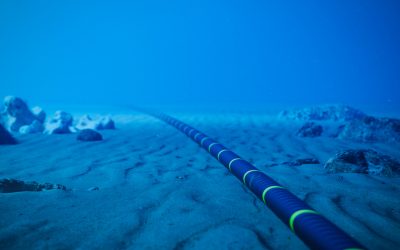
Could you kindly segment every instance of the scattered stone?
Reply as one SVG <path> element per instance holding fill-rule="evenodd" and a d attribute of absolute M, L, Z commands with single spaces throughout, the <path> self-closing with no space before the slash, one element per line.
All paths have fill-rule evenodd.
<path fill-rule="evenodd" d="M 284 119 L 299 120 L 312 121 L 310 120 L 325 121 L 347 121 L 363 119 L 366 115 L 361 111 L 351 107 L 344 105 L 325 105 L 321 106 L 311 107 L 307 108 L 294 110 L 285 110 L 280 113 L 279 117 Z"/>
<path fill-rule="evenodd" d="M 0 179 L 0 193 L 10 193 L 14 192 L 33 191 L 37 191 L 50 190 L 55 189 L 66 190 L 66 187 L 62 185 L 58 184 L 52 184 L 48 183 L 40 184 L 36 182 L 26 182 L 18 180 L 12 179 Z"/>
<path fill-rule="evenodd" d="M 332 158 L 327 161 L 324 167 L 330 173 L 359 173 L 382 176 L 400 176 L 400 163 L 390 157 L 386 155 L 381 154 L 373 150 L 366 149 L 364 150 L 346 150 L 339 152 Z"/>
<path fill-rule="evenodd" d="M 321 136 L 321 135 L 323 131 L 323 127 L 320 125 L 315 124 L 317 123 L 311 122 L 307 122 L 301 127 L 297 133 L 297 136 L 306 137 L 316 137 Z"/>
<path fill-rule="evenodd" d="M 44 128 L 43 124 L 38 121 L 39 120 L 35 120 L 29 125 L 25 125 L 20 127 L 19 132 L 21 134 L 30 134 L 39 133 L 43 132 Z"/>
<path fill-rule="evenodd" d="M 72 115 L 66 112 L 62 111 L 57 111 L 54 116 L 50 121 L 45 124 L 45 133 L 48 134 L 65 134 L 73 132 L 73 131 L 72 125 L 73 119 Z"/>
<path fill-rule="evenodd" d="M 337 137 L 343 139 L 348 139 L 365 142 L 400 142 L 400 119 L 384 118 L 377 118 L 370 116 L 368 116 L 363 119 L 353 121 L 342 126 L 338 130 Z"/>
<path fill-rule="evenodd" d="M 83 129 L 78 133 L 77 140 L 84 141 L 101 141 L 103 139 L 101 134 L 96 131 L 92 129 Z"/>
<path fill-rule="evenodd" d="M 89 191 L 98 191 L 99 189 L 99 187 L 95 186 L 96 187 L 92 187 L 87 190 Z"/>
<path fill-rule="evenodd" d="M 108 116 L 104 117 L 102 117 L 99 119 L 94 120 L 88 115 L 83 115 L 79 120 L 76 126 L 76 128 L 81 130 L 84 129 L 93 129 L 98 130 L 111 129 L 115 129 L 115 124 L 113 120 L 109 117 Z"/>
<path fill-rule="evenodd" d="M 320 164 L 320 161 L 318 159 L 314 158 L 304 158 L 302 159 L 296 159 L 295 161 L 287 162 L 282 163 L 282 164 L 292 166 L 298 166 L 310 164 Z"/>
<path fill-rule="evenodd" d="M 28 106 L 21 98 L 12 96 L 6 96 L 4 100 L 4 112 L 7 117 L 6 116 L 5 122 L 6 128 L 10 130 L 15 132 L 19 131 L 20 127 L 26 125 L 30 125 L 36 118 L 33 113 L 29 110 Z"/>
<path fill-rule="evenodd" d="M 7 130 L 0 124 L 0 145 L 9 145 L 16 144 L 17 142 Z"/>

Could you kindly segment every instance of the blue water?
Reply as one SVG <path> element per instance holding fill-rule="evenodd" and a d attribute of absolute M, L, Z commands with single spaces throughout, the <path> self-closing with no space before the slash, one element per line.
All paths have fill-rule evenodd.
<path fill-rule="evenodd" d="M 65 103 L 163 105 L 171 105 L 259 107 L 274 104 L 299 104 L 340 103 L 389 111 L 400 110 L 399 86 L 400 52 L 400 4 L 396 1 L 284 1 L 184 1 L 0 1 L 0 92 L 2 96 L 11 94 L 24 97 L 34 103 Z"/>

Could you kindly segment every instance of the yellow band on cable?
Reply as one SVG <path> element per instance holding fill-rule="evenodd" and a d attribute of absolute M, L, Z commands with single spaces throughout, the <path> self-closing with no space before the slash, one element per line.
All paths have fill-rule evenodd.
<path fill-rule="evenodd" d="M 231 160 L 228 165 L 229 170 L 231 171 L 231 167 L 232 163 L 238 160 L 240 160 L 240 158 L 235 158 Z"/>
<path fill-rule="evenodd" d="M 217 156 L 218 162 L 219 160 L 219 158 L 222 153 L 229 150 L 226 149 L 224 149 L 220 151 Z"/>
<path fill-rule="evenodd" d="M 271 186 L 267 187 L 263 192 L 262 195 L 262 199 L 265 204 L 266 204 L 265 195 L 266 197 L 267 192 L 271 190 L 271 189 L 278 188 L 285 188 L 281 186 Z"/>
<path fill-rule="evenodd" d="M 197 140 L 197 136 L 202 134 L 199 132 L 195 134 L 197 135 L 194 136 L 194 140 Z"/>
<path fill-rule="evenodd" d="M 209 137 L 205 137 L 201 140 L 200 145 L 202 146 L 204 141 L 208 139 L 209 139 Z"/>
<path fill-rule="evenodd" d="M 211 152 L 211 148 L 215 145 L 219 143 L 217 143 L 213 142 L 215 143 L 211 143 L 208 148 L 208 151 Z"/>
<path fill-rule="evenodd" d="M 294 229 L 294 222 L 297 217 L 302 214 L 319 214 L 316 211 L 307 209 L 302 209 L 304 210 L 299 210 L 293 213 L 290 218 L 289 224 L 292 231 L 295 232 Z"/>
<path fill-rule="evenodd" d="M 250 170 L 246 172 L 243 176 L 243 183 L 246 184 L 246 177 L 249 173 L 254 172 L 261 172 L 258 170 L 252 169 L 254 170 Z"/>

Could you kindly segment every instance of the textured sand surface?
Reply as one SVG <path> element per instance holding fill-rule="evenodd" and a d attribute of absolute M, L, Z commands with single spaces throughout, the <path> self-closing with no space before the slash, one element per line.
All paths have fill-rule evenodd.
<path fill-rule="evenodd" d="M 81 142 L 76 140 L 76 135 L 28 135 L 16 137 L 21 143 L 14 146 L 0 147 L 0 178 L 12 178 L 28 181 L 59 183 L 72 190 L 66 191 L 56 190 L 41 192 L 0 193 L 0 249 L 306 249 L 305 245 L 267 208 L 219 163 L 196 144 L 175 129 L 149 116 L 134 113 L 130 115 L 114 115 L 118 130 L 102 131 L 104 142 Z M 326 174 L 322 164 L 339 150 L 354 148 L 370 148 L 400 160 L 400 145 L 362 144 L 324 137 L 311 139 L 295 137 L 295 131 L 301 125 L 281 122 L 266 116 L 239 114 L 172 114 L 177 118 L 192 125 L 217 140 L 257 166 L 370 249 L 395 249 L 400 247 L 400 178 L 377 177 L 358 174 Z M 280 163 L 306 157 L 314 157 L 320 160 L 321 164 L 292 167 Z M 87 191 L 94 186 L 99 187 L 99 191 Z"/>

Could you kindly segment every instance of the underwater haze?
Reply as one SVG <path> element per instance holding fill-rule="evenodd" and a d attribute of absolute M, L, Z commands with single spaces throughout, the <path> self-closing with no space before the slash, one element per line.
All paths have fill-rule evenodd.
<path fill-rule="evenodd" d="M 0 94 L 22 96 L 36 103 L 67 103 L 128 104 L 158 106 L 166 105 L 181 106 L 227 106 L 252 108 L 274 104 L 304 105 L 327 103 L 341 103 L 374 109 L 385 110 L 392 113 L 400 109 L 400 5 L 398 1 L 178 1 L 0 1 Z"/>
<path fill-rule="evenodd" d="M 151 249 L 192 250 L 330 249 L 400 249 L 400 1 L 322 1 L 193 1 L 175 0 L 98 1 L 0 0 L 0 249 L 15 250 Z"/>

